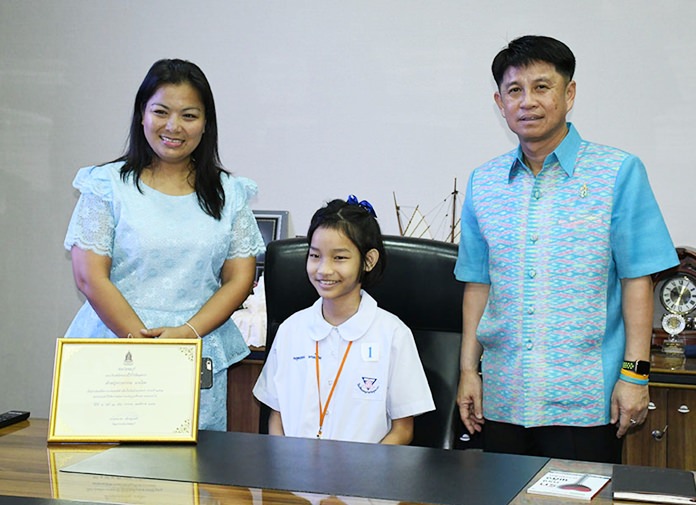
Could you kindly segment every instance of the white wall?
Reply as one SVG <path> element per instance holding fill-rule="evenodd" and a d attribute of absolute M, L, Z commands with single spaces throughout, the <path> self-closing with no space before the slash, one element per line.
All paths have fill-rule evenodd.
<path fill-rule="evenodd" d="M 262 190 L 253 208 L 290 210 L 292 234 L 303 234 L 313 211 L 328 199 L 353 193 L 374 203 L 385 233 L 397 233 L 393 191 L 401 204 L 431 209 L 450 193 L 455 176 L 462 191 L 472 168 L 515 145 L 493 104 L 489 61 L 510 39 L 526 33 L 547 34 L 564 40 L 577 54 L 578 97 L 571 118 L 585 138 L 633 151 L 643 158 L 676 244 L 696 245 L 690 221 L 696 173 L 691 165 L 692 119 L 696 113 L 696 66 L 695 3 L 691 0 L 588 0 L 583 2 L 430 0 L 248 0 L 191 2 L 179 0 L 0 0 L 0 325 L 0 410 L 27 409 L 37 416 L 48 416 L 55 338 L 62 334 L 82 300 L 73 284 L 68 254 L 61 245 L 76 195 L 70 184 L 77 168 L 117 157 L 124 147 L 134 92 L 151 64 L 161 57 L 181 57 L 198 63 L 208 75 L 216 95 L 223 161 L 233 172 L 254 178 Z"/>

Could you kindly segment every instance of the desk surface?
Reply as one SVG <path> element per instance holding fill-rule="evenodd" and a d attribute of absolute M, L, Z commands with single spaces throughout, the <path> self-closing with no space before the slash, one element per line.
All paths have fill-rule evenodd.
<path fill-rule="evenodd" d="M 114 446 L 110 445 L 65 444 L 48 446 L 46 442 L 48 428 L 46 420 L 30 420 L 0 430 L 0 495 L 4 495 L 59 500 L 76 500 L 109 503 L 130 503 L 203 505 L 225 503 L 276 505 L 319 503 L 319 495 L 295 494 L 284 491 L 175 481 L 60 472 L 58 470 L 100 453 Z M 529 483 L 534 481 L 548 470 L 555 469 L 582 472 L 590 472 L 611 475 L 611 466 L 591 463 L 551 460 Z M 577 501 L 529 495 L 524 488 L 511 503 L 518 505 L 577 503 Z M 591 503 L 595 505 L 611 505 L 611 488 L 607 485 Z M 371 499 L 353 497 L 331 502 L 335 504 L 345 503 L 358 505 L 374 503 Z M 395 505 L 400 502 L 386 500 L 379 500 L 383 505 Z M 16 503 L 0 496 L 0 504 Z M 40 500 L 36 503 L 62 503 Z M 371 462 L 365 462 L 367 472 Z"/>

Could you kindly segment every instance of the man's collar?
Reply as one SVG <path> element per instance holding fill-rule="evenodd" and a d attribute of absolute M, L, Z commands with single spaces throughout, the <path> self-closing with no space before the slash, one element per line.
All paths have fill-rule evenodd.
<path fill-rule="evenodd" d="M 555 149 L 553 153 L 556 157 L 559 163 L 570 178 L 573 175 L 578 153 L 582 140 L 582 139 L 572 123 L 567 123 L 569 132 L 559 146 Z"/>
<path fill-rule="evenodd" d="M 558 161 L 561 167 L 569 177 L 573 175 L 578 152 L 582 141 L 582 139 L 573 124 L 568 121 L 568 133 L 554 151 L 548 155 L 545 164 L 548 162 Z M 522 169 L 524 157 L 521 145 L 519 145 L 516 152 L 509 174 L 509 182 L 511 182 L 517 171 Z"/>

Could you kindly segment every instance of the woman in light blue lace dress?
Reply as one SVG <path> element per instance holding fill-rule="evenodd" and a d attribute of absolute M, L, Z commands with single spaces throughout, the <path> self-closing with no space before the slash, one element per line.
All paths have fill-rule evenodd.
<path fill-rule="evenodd" d="M 249 294 L 255 274 L 255 256 L 263 251 L 264 243 L 247 200 L 257 192 L 256 184 L 248 179 L 232 176 L 223 170 L 218 153 L 216 115 L 212 92 L 204 74 L 195 64 L 180 60 L 160 60 L 152 66 L 136 94 L 127 152 L 120 158 L 107 164 L 83 168 L 78 172 L 73 184 L 81 193 L 69 225 L 64 246 L 71 251 L 73 270 L 77 286 L 87 299 L 66 332 L 66 337 L 99 338 L 147 337 L 154 338 L 203 338 L 203 355 L 213 358 L 214 373 L 213 388 L 201 391 L 199 425 L 201 429 L 226 430 L 227 368 L 247 355 L 249 350 L 230 316 Z"/>

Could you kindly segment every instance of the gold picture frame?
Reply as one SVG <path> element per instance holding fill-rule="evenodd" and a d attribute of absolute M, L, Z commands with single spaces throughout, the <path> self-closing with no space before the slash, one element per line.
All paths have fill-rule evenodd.
<path fill-rule="evenodd" d="M 56 348 L 49 426 L 48 442 L 197 442 L 202 343 L 199 339 L 75 339 L 58 338 Z"/>

